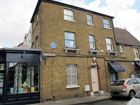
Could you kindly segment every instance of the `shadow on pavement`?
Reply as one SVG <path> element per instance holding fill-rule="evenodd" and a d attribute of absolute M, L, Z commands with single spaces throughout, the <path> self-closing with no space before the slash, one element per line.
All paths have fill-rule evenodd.
<path fill-rule="evenodd" d="M 84 102 L 86 103 L 73 104 L 74 105 L 91 105 L 89 104 L 93 105 L 93 104 L 98 102 L 110 100 L 117 101 L 129 101 L 130 99 L 126 97 L 116 97 L 114 98 L 106 99 L 98 101 Z"/>
<path fill-rule="evenodd" d="M 123 101 L 127 101 L 131 100 L 127 97 L 114 97 L 116 98 L 111 98 L 111 100 L 116 100 Z"/>

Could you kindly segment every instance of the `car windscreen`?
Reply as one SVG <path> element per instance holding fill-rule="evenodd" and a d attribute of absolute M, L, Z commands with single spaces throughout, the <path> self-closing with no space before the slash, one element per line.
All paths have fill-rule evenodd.
<path fill-rule="evenodd" d="M 118 81 L 114 81 L 112 85 L 113 86 L 119 86 L 124 84 L 124 80 L 120 80 Z"/>

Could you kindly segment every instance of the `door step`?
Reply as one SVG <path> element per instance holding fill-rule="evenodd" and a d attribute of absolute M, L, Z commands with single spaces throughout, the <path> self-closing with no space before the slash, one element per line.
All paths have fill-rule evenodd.
<path fill-rule="evenodd" d="M 99 91 L 95 92 L 94 93 L 95 96 L 100 96 L 101 95 Z"/>
<path fill-rule="evenodd" d="M 104 91 L 98 91 L 96 92 L 92 92 L 90 93 L 92 97 L 93 96 L 100 96 L 106 94 L 108 94 Z"/>

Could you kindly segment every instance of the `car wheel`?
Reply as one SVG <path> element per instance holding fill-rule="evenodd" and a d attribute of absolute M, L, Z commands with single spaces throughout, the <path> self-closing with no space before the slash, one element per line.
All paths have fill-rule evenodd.
<path fill-rule="evenodd" d="M 135 96 L 136 93 L 134 91 L 130 91 L 129 96 L 130 100 L 131 99 Z"/>

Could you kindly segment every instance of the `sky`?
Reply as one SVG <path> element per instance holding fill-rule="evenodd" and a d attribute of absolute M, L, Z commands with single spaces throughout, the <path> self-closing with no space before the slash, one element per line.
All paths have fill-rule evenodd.
<path fill-rule="evenodd" d="M 30 27 L 30 21 L 34 10 L 38 0 L 0 0 L 0 48 L 3 47 L 11 47 L 16 46 L 23 41 L 26 32 L 27 34 Z M 88 9 L 94 11 L 109 15 L 116 17 L 113 20 L 115 28 L 116 27 L 125 28 L 139 40 L 140 40 L 140 0 L 54 0 L 57 1 L 62 2 L 73 5 Z"/>

